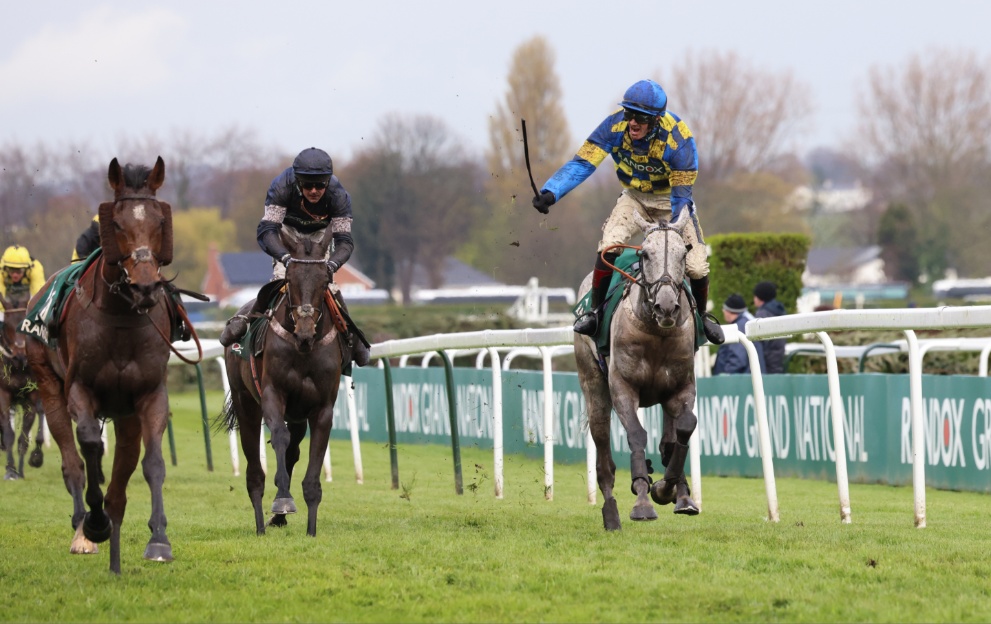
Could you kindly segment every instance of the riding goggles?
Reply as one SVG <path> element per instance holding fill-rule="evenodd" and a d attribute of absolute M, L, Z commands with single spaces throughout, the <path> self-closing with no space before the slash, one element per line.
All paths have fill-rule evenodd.
<path fill-rule="evenodd" d="M 301 189 L 307 190 L 320 189 L 324 189 L 328 186 L 328 182 L 318 181 L 299 181 L 298 183 Z"/>
<path fill-rule="evenodd" d="M 655 120 L 656 116 L 628 109 L 624 109 L 624 120 L 628 121 L 633 120 L 640 124 L 646 125 L 650 124 Z"/>
<path fill-rule="evenodd" d="M 302 175 L 298 174 L 295 176 L 296 182 L 301 189 L 309 190 L 316 189 L 324 189 L 328 187 L 330 180 L 330 176 L 312 175 Z"/>

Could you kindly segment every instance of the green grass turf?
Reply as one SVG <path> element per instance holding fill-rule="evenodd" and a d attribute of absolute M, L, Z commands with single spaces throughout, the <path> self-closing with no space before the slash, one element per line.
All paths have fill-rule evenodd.
<path fill-rule="evenodd" d="M 26 480 L 0 482 L 0 621 L 254 622 L 285 621 L 542 621 L 565 622 L 705 621 L 991 621 L 991 545 L 987 519 L 991 501 L 986 495 L 928 490 L 928 529 L 913 528 L 912 489 L 852 484 L 853 524 L 841 526 L 834 483 L 779 479 L 780 523 L 768 523 L 762 480 L 705 477 L 703 513 L 695 518 L 674 516 L 669 507 L 658 507 L 659 520 L 640 524 L 630 521 L 629 471 L 619 471 L 616 491 L 624 523 L 622 532 L 604 532 L 599 507 L 587 504 L 584 465 L 555 465 L 555 500 L 545 501 L 541 461 L 507 455 L 505 499 L 494 499 L 491 451 L 463 448 L 465 495 L 455 495 L 451 450 L 440 445 L 399 447 L 400 490 L 391 489 L 388 447 L 375 443 L 362 444 L 365 484 L 355 484 L 350 442 L 332 440 L 333 483 L 325 483 L 316 538 L 306 536 L 305 504 L 297 475 L 292 488 L 300 510 L 287 527 L 256 536 L 243 476 L 233 477 L 225 435 L 212 435 L 214 472 L 207 471 L 197 395 L 172 396 L 179 466 L 168 466 L 164 497 L 175 561 L 166 565 L 141 559 L 148 538 L 149 494 L 139 469 L 130 482 L 127 515 L 122 530 L 122 576 L 108 573 L 108 543 L 94 556 L 69 556 L 71 502 L 63 486 L 57 449 L 47 449 L 44 467 L 28 470 Z M 264 506 L 274 497 L 272 452 Z M 219 411 L 219 396 L 210 395 L 211 410 Z"/>

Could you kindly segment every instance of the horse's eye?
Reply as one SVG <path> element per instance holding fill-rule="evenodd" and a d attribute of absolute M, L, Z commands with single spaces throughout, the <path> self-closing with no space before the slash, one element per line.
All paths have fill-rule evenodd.
<path fill-rule="evenodd" d="M 641 251 L 640 254 L 641 259 L 645 260 L 649 259 L 650 255 L 647 251 Z"/>
<path fill-rule="evenodd" d="M 124 227 L 119 223 L 117 221 L 113 221 L 113 225 L 116 231 L 123 231 Z"/>

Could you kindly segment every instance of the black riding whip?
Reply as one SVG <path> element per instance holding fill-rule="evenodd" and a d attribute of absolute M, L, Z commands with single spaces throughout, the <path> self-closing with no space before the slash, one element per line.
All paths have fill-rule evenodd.
<path fill-rule="evenodd" d="M 540 194 L 535 184 L 532 174 L 528 149 L 528 144 L 525 120 L 521 118 L 521 123 L 523 139 L 525 162 L 531 185 L 535 198 L 539 198 Z"/>

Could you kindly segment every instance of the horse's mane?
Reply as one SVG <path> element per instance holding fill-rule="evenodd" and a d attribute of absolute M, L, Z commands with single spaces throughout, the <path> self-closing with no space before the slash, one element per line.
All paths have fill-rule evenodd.
<path fill-rule="evenodd" d="M 125 186 L 134 189 L 139 189 L 144 186 L 151 171 L 150 167 L 144 165 L 127 163 L 123 168 L 122 173 Z"/>

